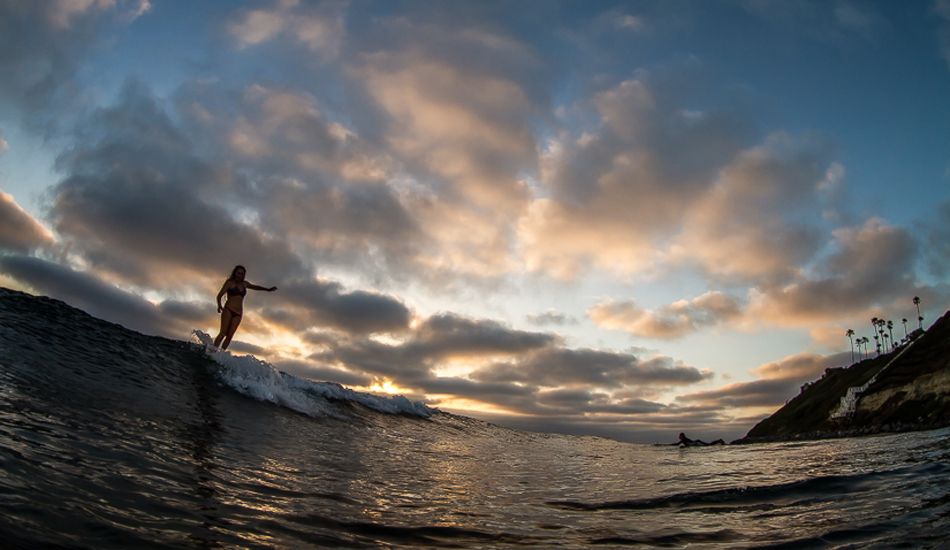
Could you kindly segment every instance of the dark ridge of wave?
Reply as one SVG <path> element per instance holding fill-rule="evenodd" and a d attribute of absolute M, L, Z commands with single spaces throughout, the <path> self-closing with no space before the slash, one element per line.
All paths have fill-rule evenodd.
<path fill-rule="evenodd" d="M 740 487 L 701 492 L 686 492 L 654 498 L 590 503 L 571 501 L 552 501 L 545 503 L 552 507 L 582 511 L 628 510 L 635 511 L 666 509 L 714 512 L 718 509 L 735 507 L 748 511 L 752 508 L 766 511 L 772 508 L 787 508 L 791 506 L 802 505 L 818 500 L 837 499 L 844 495 L 865 492 L 865 483 L 903 475 L 912 475 L 941 477 L 950 472 L 950 466 L 943 464 L 928 464 L 886 471 L 847 475 L 824 476 L 781 484 L 752 487 Z"/>
<path fill-rule="evenodd" d="M 899 521 L 884 521 L 834 529 L 798 539 L 771 544 L 760 544 L 750 546 L 748 550 L 789 550 L 853 548 L 903 549 L 933 549 L 946 550 L 950 548 L 945 529 L 916 529 L 909 534 L 906 530 L 906 517 Z M 931 522 L 925 520 L 919 525 L 926 525 Z"/>
<path fill-rule="evenodd" d="M 718 531 L 693 533 L 688 532 L 672 533 L 657 535 L 646 535 L 634 537 L 607 537 L 590 540 L 590 545 L 620 545 L 660 547 L 686 547 L 694 544 L 698 545 L 716 543 L 733 543 L 744 540 L 746 537 L 731 529 L 723 529 Z"/>
<path fill-rule="evenodd" d="M 361 521 L 341 521 L 314 514 L 289 516 L 284 519 L 296 525 L 293 529 L 274 521 L 269 527 L 297 537 L 301 535 L 300 528 L 328 530 L 339 535 L 343 533 L 349 534 L 352 538 L 348 540 L 348 547 L 362 547 L 367 543 L 372 543 L 372 547 L 378 547 L 379 542 L 384 542 L 401 545 L 424 546 L 439 548 L 470 548 L 474 544 L 532 545 L 546 539 L 537 538 L 501 532 L 496 533 L 449 526 L 400 526 Z"/>

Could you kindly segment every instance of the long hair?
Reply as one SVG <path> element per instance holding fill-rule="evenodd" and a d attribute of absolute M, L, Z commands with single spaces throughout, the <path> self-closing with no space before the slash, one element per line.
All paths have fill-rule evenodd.
<path fill-rule="evenodd" d="M 233 269 L 229 278 L 235 280 L 236 280 L 236 274 L 237 270 L 241 269 L 245 271 L 245 274 L 247 271 L 245 267 L 241 265 L 237 265 Z"/>

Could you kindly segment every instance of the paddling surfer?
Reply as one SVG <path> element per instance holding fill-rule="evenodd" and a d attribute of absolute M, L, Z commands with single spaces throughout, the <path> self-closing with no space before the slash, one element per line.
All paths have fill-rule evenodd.
<path fill-rule="evenodd" d="M 679 433 L 679 442 L 672 444 L 683 447 L 700 446 L 720 445 L 724 445 L 725 441 L 721 439 L 708 443 L 701 440 L 696 440 L 688 438 L 684 433 Z"/>
<path fill-rule="evenodd" d="M 221 324 L 219 333 L 213 342 L 216 349 L 220 344 L 223 349 L 227 349 L 233 337 L 243 318 L 243 301 L 248 289 L 252 290 L 272 292 L 277 290 L 276 286 L 268 288 L 253 284 L 245 280 L 246 274 L 246 268 L 238 264 L 233 270 L 231 274 L 222 286 L 216 298 L 217 304 L 217 310 L 221 315 Z M 225 294 L 228 298 L 222 307 L 221 300 Z"/>

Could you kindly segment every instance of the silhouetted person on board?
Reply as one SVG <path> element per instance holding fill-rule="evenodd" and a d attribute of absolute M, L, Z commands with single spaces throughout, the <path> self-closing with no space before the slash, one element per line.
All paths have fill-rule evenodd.
<path fill-rule="evenodd" d="M 216 349 L 220 344 L 223 349 L 227 349 L 237 329 L 241 323 L 243 315 L 243 301 L 248 289 L 252 290 L 272 292 L 277 290 L 276 286 L 268 288 L 253 284 L 245 280 L 246 270 L 243 266 L 239 265 L 233 269 L 231 274 L 221 288 L 216 298 L 218 311 L 221 315 L 221 324 L 219 333 L 213 342 Z M 221 298 L 227 294 L 227 299 L 224 305 L 221 304 Z"/>
<path fill-rule="evenodd" d="M 684 433 L 679 433 L 679 442 L 672 444 L 684 447 L 700 446 L 721 445 L 725 445 L 725 441 L 721 438 L 709 443 L 707 443 L 701 440 L 696 440 L 688 438 Z"/>

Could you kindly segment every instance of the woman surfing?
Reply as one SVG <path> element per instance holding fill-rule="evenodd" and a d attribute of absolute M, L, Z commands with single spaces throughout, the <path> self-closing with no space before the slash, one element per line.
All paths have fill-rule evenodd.
<path fill-rule="evenodd" d="M 238 264 L 233 270 L 231 274 L 222 286 L 216 298 L 217 304 L 217 310 L 221 315 L 221 324 L 220 331 L 214 340 L 214 345 L 216 349 L 220 344 L 222 349 L 227 349 L 233 337 L 243 318 L 243 301 L 248 289 L 252 290 L 273 292 L 277 290 L 276 286 L 268 288 L 253 284 L 245 280 L 246 274 L 246 268 Z M 221 300 L 225 294 L 228 298 L 222 307 Z"/>

